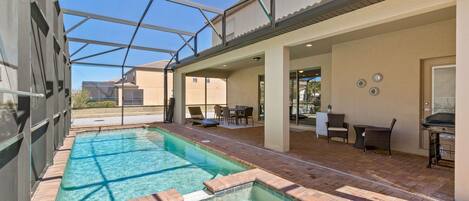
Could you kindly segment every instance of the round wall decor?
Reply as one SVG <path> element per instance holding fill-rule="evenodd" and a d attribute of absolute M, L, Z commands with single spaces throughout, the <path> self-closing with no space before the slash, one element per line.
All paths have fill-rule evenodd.
<path fill-rule="evenodd" d="M 380 91 L 378 87 L 373 87 L 369 89 L 369 93 L 371 96 L 375 96 L 379 95 Z"/>
<path fill-rule="evenodd" d="M 364 88 L 367 84 L 366 80 L 362 79 L 358 79 L 360 80 L 357 80 L 356 85 L 358 88 Z"/>
<path fill-rule="evenodd" d="M 381 82 L 384 78 L 384 76 L 380 73 L 376 73 L 372 76 L 372 80 L 375 82 Z"/>

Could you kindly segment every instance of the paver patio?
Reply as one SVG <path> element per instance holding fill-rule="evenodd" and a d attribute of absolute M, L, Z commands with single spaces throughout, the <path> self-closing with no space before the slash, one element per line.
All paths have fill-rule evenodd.
<path fill-rule="evenodd" d="M 263 148 L 263 127 L 239 129 L 209 128 L 204 128 L 192 126 L 183 126 L 172 124 L 155 124 L 174 133 L 175 133 L 199 142 L 203 140 L 211 140 L 205 145 L 246 161 L 275 174 L 304 186 L 345 198 L 356 200 L 381 200 L 379 195 L 387 195 L 410 200 L 453 200 L 454 190 L 454 169 L 438 167 L 430 169 L 426 168 L 426 157 L 394 152 L 391 157 L 378 152 L 370 151 L 366 153 L 349 145 L 336 142 L 328 144 L 326 139 L 316 139 L 314 132 L 291 132 L 290 145 L 291 150 L 287 153 L 280 153 Z"/>

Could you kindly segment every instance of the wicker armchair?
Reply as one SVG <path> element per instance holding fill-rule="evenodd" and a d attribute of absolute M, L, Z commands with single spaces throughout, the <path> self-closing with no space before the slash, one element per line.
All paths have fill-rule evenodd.
<path fill-rule="evenodd" d="M 348 123 L 344 122 L 345 116 L 345 114 L 335 114 L 329 113 L 328 116 L 328 122 L 326 122 L 327 132 L 328 144 L 331 138 L 335 137 L 342 138 L 343 138 L 344 142 L 348 143 L 348 130 L 349 126 Z"/>
<path fill-rule="evenodd" d="M 393 119 L 389 128 L 377 127 L 372 127 L 366 128 L 364 134 L 363 132 L 364 140 L 364 151 L 365 153 L 367 149 L 367 145 L 369 147 L 374 147 L 388 150 L 388 154 L 391 155 L 391 136 L 393 128 L 397 120 Z"/>
<path fill-rule="evenodd" d="M 245 120 L 245 124 L 248 125 L 248 119 L 251 118 L 252 120 L 252 125 L 254 126 L 253 109 L 253 107 L 247 107 L 242 111 L 244 112 L 240 112 L 240 114 L 238 116 L 239 119 L 243 119 Z"/>

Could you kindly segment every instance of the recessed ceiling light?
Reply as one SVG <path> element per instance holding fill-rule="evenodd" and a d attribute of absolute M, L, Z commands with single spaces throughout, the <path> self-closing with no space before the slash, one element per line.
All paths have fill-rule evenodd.
<path fill-rule="evenodd" d="M 223 67 L 227 67 L 226 63 L 225 65 L 224 63 Z"/>
<path fill-rule="evenodd" d="M 261 60 L 261 57 L 254 57 L 251 59 L 257 61 Z"/>
<path fill-rule="evenodd" d="M 301 70 L 300 69 L 299 73 L 303 73 L 305 71 Z"/>
<path fill-rule="evenodd" d="M 310 44 L 306 44 L 306 47 L 312 47 L 314 45 Z"/>

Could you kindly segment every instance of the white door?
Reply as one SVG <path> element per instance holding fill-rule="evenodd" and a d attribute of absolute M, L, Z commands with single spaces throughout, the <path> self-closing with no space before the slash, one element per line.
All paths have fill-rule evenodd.
<path fill-rule="evenodd" d="M 455 106 L 454 102 L 455 88 L 455 56 L 450 56 L 446 57 L 441 57 L 422 60 L 421 77 L 421 106 L 420 119 L 423 120 L 428 116 L 440 112 L 454 112 Z M 428 132 L 424 129 L 420 129 L 420 136 L 419 147 L 426 149 L 428 148 Z"/>

